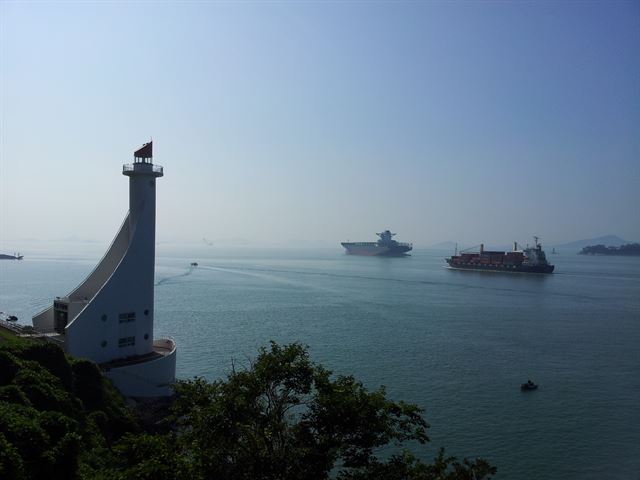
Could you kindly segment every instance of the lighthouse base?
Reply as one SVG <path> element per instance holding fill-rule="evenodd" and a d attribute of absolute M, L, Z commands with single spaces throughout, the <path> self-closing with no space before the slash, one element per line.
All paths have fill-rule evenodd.
<path fill-rule="evenodd" d="M 176 343 L 171 339 L 156 339 L 153 343 L 153 352 L 147 355 L 117 361 L 101 365 L 106 375 L 120 391 L 123 395 L 131 397 L 162 397 L 174 394 L 171 386 L 175 381 L 176 357 Z"/>

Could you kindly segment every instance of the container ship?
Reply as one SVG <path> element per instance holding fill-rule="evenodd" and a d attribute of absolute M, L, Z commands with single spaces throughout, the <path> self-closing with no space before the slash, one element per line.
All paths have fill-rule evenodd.
<path fill-rule="evenodd" d="M 450 267 L 455 269 L 489 271 L 534 273 L 552 273 L 555 266 L 548 263 L 545 253 L 542 249 L 542 245 L 538 242 L 539 238 L 534 236 L 535 243 L 535 247 L 519 250 L 517 242 L 514 242 L 514 246 L 513 251 L 509 252 L 497 251 L 486 251 L 483 244 L 480 245 L 480 251 L 471 253 L 466 252 L 462 252 L 446 259 Z"/>
<path fill-rule="evenodd" d="M 347 254 L 371 256 L 401 256 L 412 250 L 412 243 L 403 243 L 395 241 L 392 237 L 396 235 L 388 230 L 375 234 L 379 236 L 378 242 L 342 242 L 341 244 L 346 250 Z"/>

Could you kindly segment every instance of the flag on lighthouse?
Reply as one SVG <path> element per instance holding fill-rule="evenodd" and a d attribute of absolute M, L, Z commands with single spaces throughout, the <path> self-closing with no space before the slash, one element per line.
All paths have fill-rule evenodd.
<path fill-rule="evenodd" d="M 145 143 L 142 147 L 134 152 L 134 158 L 137 159 L 148 159 L 152 158 L 152 141 L 148 142 L 150 143 Z"/>

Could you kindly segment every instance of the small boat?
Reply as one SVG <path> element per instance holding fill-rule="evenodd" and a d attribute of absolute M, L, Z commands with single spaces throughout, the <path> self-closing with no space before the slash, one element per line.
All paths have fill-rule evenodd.
<path fill-rule="evenodd" d="M 190 265 L 193 267 L 197 267 L 198 265 L 198 263 L 196 262 L 192 262 Z"/>
<path fill-rule="evenodd" d="M 522 391 L 525 391 L 534 390 L 538 388 L 538 385 L 534 383 L 530 380 L 529 380 L 525 383 L 521 384 L 520 388 L 521 388 Z"/>

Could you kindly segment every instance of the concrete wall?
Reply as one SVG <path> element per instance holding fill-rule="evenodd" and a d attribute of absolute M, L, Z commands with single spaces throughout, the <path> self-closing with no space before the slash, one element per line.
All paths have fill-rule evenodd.
<path fill-rule="evenodd" d="M 173 393 L 171 386 L 175 380 L 176 357 L 177 359 L 175 343 L 169 339 L 160 339 L 153 343 L 170 342 L 172 346 L 170 353 L 154 360 L 127 366 L 110 369 L 106 374 L 123 394 L 127 396 L 148 397 L 167 396 Z"/>
<path fill-rule="evenodd" d="M 154 301 L 155 239 L 155 179 L 152 175 L 141 174 L 130 177 L 130 209 L 129 214 L 109 252 L 101 261 L 105 266 L 99 265 L 80 288 L 74 290 L 74 294 L 96 291 L 80 314 L 71 319 L 65 330 L 65 347 L 72 355 L 89 358 L 99 363 L 136 355 L 142 355 L 152 351 L 153 337 Z M 135 345 L 120 346 L 120 339 L 135 337 Z M 122 322 L 120 315 L 135 313 L 135 321 Z M 102 285 L 96 289 L 96 282 L 103 279 Z M 126 249 L 122 246 L 125 238 L 128 244 Z"/>
<path fill-rule="evenodd" d="M 106 253 L 96 267 L 82 283 L 67 295 L 70 300 L 89 299 L 95 296 L 100 288 L 101 288 L 113 273 L 129 247 L 130 239 L 130 229 L 129 214 L 127 214 L 117 234 Z"/>
<path fill-rule="evenodd" d="M 34 328 L 40 332 L 50 332 L 54 330 L 54 322 L 53 305 L 33 317 L 32 321 Z"/>
<path fill-rule="evenodd" d="M 98 264 L 82 283 L 66 296 L 71 302 L 78 300 L 91 299 L 111 276 L 122 259 L 128 248 L 130 240 L 130 229 L 129 214 L 127 214 L 117 234 L 106 253 Z M 35 329 L 41 332 L 48 332 L 54 330 L 54 318 L 53 305 L 34 316 L 32 320 Z M 69 320 L 79 313 L 76 309 L 78 307 L 70 305 Z"/>

